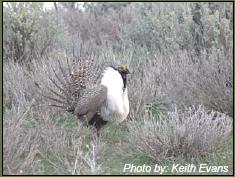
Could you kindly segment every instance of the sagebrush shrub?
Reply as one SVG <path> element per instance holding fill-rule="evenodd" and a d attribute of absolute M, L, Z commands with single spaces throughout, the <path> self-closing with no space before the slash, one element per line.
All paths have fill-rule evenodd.
<path fill-rule="evenodd" d="M 130 130 L 130 135 L 129 139 L 131 143 L 135 145 L 139 150 L 146 153 L 151 157 L 158 162 L 165 159 L 181 159 L 183 158 L 187 160 L 196 159 L 207 156 L 214 153 L 222 153 L 227 146 L 227 142 L 233 130 L 232 126 L 233 122 L 230 117 L 222 113 L 212 111 L 210 112 L 206 111 L 202 106 L 197 107 L 189 108 L 183 112 L 179 112 L 176 108 L 174 112 L 167 113 L 169 114 L 165 117 L 161 117 L 161 119 L 155 119 L 153 115 L 148 115 L 144 117 L 143 121 L 130 121 L 128 126 Z"/>

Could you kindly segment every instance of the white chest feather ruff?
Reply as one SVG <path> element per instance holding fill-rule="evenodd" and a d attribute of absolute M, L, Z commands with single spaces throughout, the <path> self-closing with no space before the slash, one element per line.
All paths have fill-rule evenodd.
<path fill-rule="evenodd" d="M 127 88 L 123 91 L 124 83 L 123 85 L 123 80 L 119 72 L 110 67 L 108 67 L 104 72 L 102 77 L 101 84 L 107 87 L 107 98 L 106 103 L 105 105 L 101 107 L 101 116 L 102 116 L 104 120 L 111 122 L 121 122 L 126 118 L 129 113 L 129 104 Z"/>

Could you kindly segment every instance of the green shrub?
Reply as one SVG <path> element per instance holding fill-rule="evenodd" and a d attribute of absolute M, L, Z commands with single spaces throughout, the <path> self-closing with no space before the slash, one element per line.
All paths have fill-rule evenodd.
<path fill-rule="evenodd" d="M 14 2 L 9 3 L 4 3 L 3 14 L 4 12 L 3 21 L 3 60 L 12 60 L 15 62 L 22 63 L 36 59 L 41 57 L 45 55 L 48 51 L 52 49 L 57 32 L 57 29 L 55 17 L 53 17 L 53 14 L 47 13 L 43 11 L 43 3 L 36 3 Z"/>

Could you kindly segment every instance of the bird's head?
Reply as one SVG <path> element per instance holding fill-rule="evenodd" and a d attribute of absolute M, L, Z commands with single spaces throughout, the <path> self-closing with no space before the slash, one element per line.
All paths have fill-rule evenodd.
<path fill-rule="evenodd" d="M 125 75 L 130 74 L 130 73 L 129 69 L 128 69 L 126 64 L 122 64 L 120 65 L 119 65 L 115 67 L 116 69 L 117 70 L 118 70 L 121 75 Z"/>

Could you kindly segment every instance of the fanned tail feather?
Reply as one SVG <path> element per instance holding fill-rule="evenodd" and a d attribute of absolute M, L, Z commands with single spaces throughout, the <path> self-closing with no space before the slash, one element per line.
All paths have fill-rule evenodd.
<path fill-rule="evenodd" d="M 61 62 L 57 60 L 58 71 L 56 71 L 55 67 L 51 66 L 50 69 L 50 74 L 48 77 L 50 84 L 50 86 L 46 85 L 41 85 L 35 82 L 38 88 L 38 93 L 49 101 L 48 105 L 51 106 L 60 108 L 73 113 L 77 102 L 87 87 L 95 83 L 94 78 L 93 60 L 83 60 L 75 61 L 74 59 L 71 65 L 67 57 L 66 62 L 64 67 Z"/>

